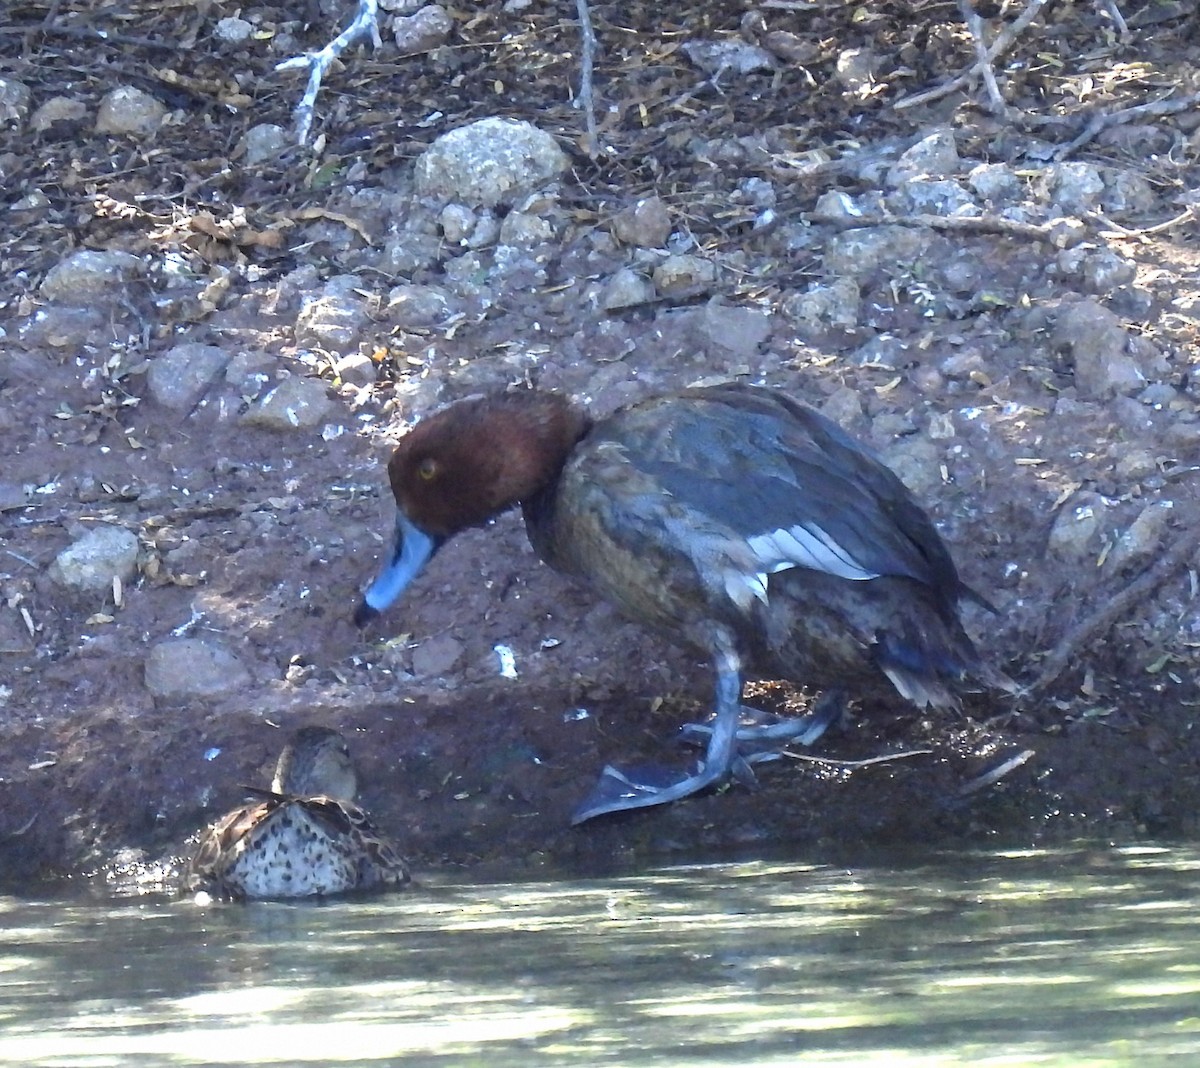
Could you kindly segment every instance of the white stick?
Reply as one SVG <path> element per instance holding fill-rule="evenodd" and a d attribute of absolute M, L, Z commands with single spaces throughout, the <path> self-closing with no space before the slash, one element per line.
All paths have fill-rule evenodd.
<path fill-rule="evenodd" d="M 379 48 L 382 43 L 378 26 L 378 0 L 359 0 L 358 11 L 354 20 L 335 38 L 318 51 L 290 58 L 277 64 L 276 71 L 308 67 L 310 71 L 309 81 L 304 94 L 295 110 L 296 134 L 297 143 L 306 144 L 314 118 L 315 103 L 324 75 L 334 60 L 352 44 L 369 33 L 374 47 Z"/>

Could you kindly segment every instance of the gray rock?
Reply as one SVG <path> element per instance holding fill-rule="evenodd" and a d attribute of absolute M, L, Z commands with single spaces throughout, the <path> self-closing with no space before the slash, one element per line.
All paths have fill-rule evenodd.
<path fill-rule="evenodd" d="M 513 210 L 504 219 L 500 226 L 499 241 L 505 245 L 517 248 L 532 248 L 550 241 L 554 236 L 554 230 L 549 221 L 533 214 Z"/>
<path fill-rule="evenodd" d="M 1036 184 L 1037 191 L 1065 213 L 1081 212 L 1095 208 L 1104 189 L 1104 183 L 1098 169 L 1091 164 L 1080 162 L 1065 162 L 1051 165 L 1044 170 Z"/>
<path fill-rule="evenodd" d="M 417 190 L 422 195 L 449 200 L 457 200 L 472 206 L 494 206 L 511 203 L 520 196 L 533 192 L 558 178 L 569 166 L 569 160 L 551 136 L 529 123 L 500 118 L 486 118 L 449 132 L 436 140 L 417 160 L 415 174 Z"/>
<path fill-rule="evenodd" d="M 127 134 L 139 137 L 147 137 L 156 133 L 167 112 L 167 108 L 154 97 L 133 86 L 119 86 L 106 94 L 101 100 L 95 124 L 98 133 Z"/>
<path fill-rule="evenodd" d="M 14 482 L 0 480 L 0 512 L 23 508 L 29 501 L 30 487 Z"/>
<path fill-rule="evenodd" d="M 749 204 L 760 209 L 766 209 L 776 207 L 778 200 L 778 195 L 774 186 L 771 182 L 756 176 L 741 180 L 738 184 L 734 198 L 736 202 Z"/>
<path fill-rule="evenodd" d="M 1200 448 L 1200 420 L 1191 415 L 1183 415 L 1168 427 L 1164 436 L 1166 444 L 1172 447 L 1182 449 L 1193 449 Z"/>
<path fill-rule="evenodd" d="M 881 272 L 893 277 L 905 264 L 911 264 L 922 258 L 935 236 L 929 229 L 894 226 L 885 226 L 851 229 L 835 235 L 827 242 L 824 259 L 827 271 L 835 275 L 849 277 L 861 282 Z"/>
<path fill-rule="evenodd" d="M 994 274 L 974 251 L 966 249 L 956 249 L 950 256 L 940 261 L 935 268 L 935 274 L 950 292 L 964 297 L 979 294 L 987 290 L 989 284 L 994 278 Z"/>
<path fill-rule="evenodd" d="M 117 250 L 79 250 L 70 254 L 49 270 L 40 287 L 42 295 L 50 299 L 77 306 L 85 305 L 94 298 L 114 292 L 131 279 L 144 274 L 145 266 L 137 256 Z"/>
<path fill-rule="evenodd" d="M 334 279 L 327 283 L 321 295 L 304 301 L 296 320 L 296 341 L 303 345 L 313 344 L 337 351 L 344 351 L 354 346 L 371 322 L 366 300 L 351 288 L 358 285 L 356 278 L 351 284 L 342 284 L 342 280 Z"/>
<path fill-rule="evenodd" d="M 1100 295 L 1107 294 L 1118 287 L 1133 281 L 1136 275 L 1136 265 L 1133 261 L 1121 256 L 1109 249 L 1101 249 L 1084 256 L 1082 271 L 1084 282 L 1090 291 Z"/>
<path fill-rule="evenodd" d="M 48 573 L 52 580 L 61 585 L 85 592 L 111 592 L 114 578 L 120 578 L 124 584 L 135 576 L 139 543 L 136 535 L 126 529 L 109 524 L 100 524 L 59 553 L 48 569 Z"/>
<path fill-rule="evenodd" d="M 291 137 L 284 127 L 271 123 L 261 123 L 250 128 L 243 137 L 239 146 L 244 164 L 248 167 L 253 167 L 275 159 L 293 143 Z"/>
<path fill-rule="evenodd" d="M 874 75 L 880 59 L 871 51 L 866 49 L 853 48 L 841 50 L 835 61 L 835 78 L 852 94 L 864 95 L 872 89 L 875 83 Z"/>
<path fill-rule="evenodd" d="M 34 645 L 28 630 L 20 616 L 15 612 L 0 613 L 0 654 L 25 654 L 33 651 Z M 0 684 L 0 706 L 4 703 L 6 697 L 4 684 Z"/>
<path fill-rule="evenodd" d="M 225 17 L 218 20 L 214 28 L 214 34 L 218 39 L 230 43 L 244 43 L 250 39 L 254 31 L 254 25 L 247 20 L 236 17 Z"/>
<path fill-rule="evenodd" d="M 500 238 L 501 224 L 493 211 L 485 209 L 479 212 L 474 225 L 463 241 L 467 248 L 476 250 L 495 245 Z"/>
<path fill-rule="evenodd" d="M 756 353 L 771 334 L 771 316 L 766 312 L 744 307 L 727 306 L 714 299 L 707 303 L 698 319 L 697 326 L 700 332 L 702 343 L 711 348 L 715 347 L 732 357 L 746 358 Z"/>
<path fill-rule="evenodd" d="M 654 299 L 656 295 L 654 287 L 644 276 L 629 268 L 622 268 L 615 273 L 604 286 L 601 292 L 600 301 L 603 308 L 609 311 L 646 304 Z"/>
<path fill-rule="evenodd" d="M 1144 449 L 1135 448 L 1130 450 L 1122 450 L 1116 459 L 1115 468 L 1115 473 L 1118 479 L 1125 483 L 1135 483 L 1157 473 L 1158 469 L 1157 458 L 1154 453 Z"/>
<path fill-rule="evenodd" d="M 1049 236 L 1050 242 L 1055 248 L 1064 249 L 1071 248 L 1083 241 L 1088 235 L 1087 226 L 1080 220 L 1072 218 L 1054 220 L 1049 229 Z"/>
<path fill-rule="evenodd" d="M 282 381 L 243 416 L 242 421 L 248 425 L 278 430 L 310 429 L 320 424 L 330 412 L 333 406 L 323 382 L 317 379 L 292 376 Z"/>
<path fill-rule="evenodd" d="M 409 276 L 418 271 L 431 266 L 443 256 L 443 241 L 438 235 L 412 230 L 403 230 L 389 239 L 386 244 L 378 266 L 380 270 L 392 275 Z"/>
<path fill-rule="evenodd" d="M 882 334 L 865 341 L 851 356 L 859 365 L 892 369 L 896 369 L 912 361 L 909 341 L 892 334 Z"/>
<path fill-rule="evenodd" d="M 915 178 L 904 182 L 887 198 L 888 207 L 899 214 L 914 213 L 932 214 L 942 216 L 967 215 L 979 215 L 979 209 L 970 195 L 957 181 L 946 179 Z"/>
<path fill-rule="evenodd" d="M 820 406 L 820 412 L 843 427 L 853 430 L 862 424 L 865 414 L 860 393 L 856 389 L 846 386 L 839 386 Z"/>
<path fill-rule="evenodd" d="M 444 43 L 454 29 L 453 19 L 445 8 L 432 3 L 421 8 L 411 15 L 395 17 L 392 27 L 397 48 L 401 56 L 426 52 Z"/>
<path fill-rule="evenodd" d="M 853 198 L 841 190 L 830 190 L 820 195 L 815 205 L 815 213 L 820 216 L 838 219 L 861 218 L 864 213 L 862 206 Z"/>
<path fill-rule="evenodd" d="M 1002 204 L 1021 199 L 1024 189 L 1024 182 L 1008 165 L 1001 163 L 985 163 L 972 168 L 966 176 L 967 183 L 976 194 L 991 205 Z"/>
<path fill-rule="evenodd" d="M 432 637 L 416 646 L 412 651 L 411 660 L 413 674 L 418 677 L 438 676 L 449 672 L 460 660 L 464 653 L 463 643 L 450 635 L 445 634 Z"/>
<path fill-rule="evenodd" d="M 459 311 L 458 302 L 446 291 L 437 286 L 408 284 L 394 287 L 388 294 L 387 315 L 391 322 L 404 329 L 423 328 L 442 324 Z"/>
<path fill-rule="evenodd" d="M 87 116 L 87 106 L 80 100 L 59 96 L 47 100 L 36 109 L 31 120 L 31 127 L 38 132 L 44 132 L 59 122 L 80 122 Z"/>
<path fill-rule="evenodd" d="M 250 673 L 238 657 L 221 645 L 200 639 L 184 638 L 163 641 L 151 648 L 145 663 L 145 684 L 150 693 L 157 698 L 171 700 L 210 697 L 244 690 L 252 681 Z"/>
<path fill-rule="evenodd" d="M 759 71 L 773 71 L 776 67 L 773 56 L 763 48 L 738 39 L 689 41 L 683 44 L 683 51 L 694 64 L 716 80 L 728 72 L 743 75 Z"/>
<path fill-rule="evenodd" d="M 1103 528 L 1108 508 L 1107 502 L 1095 493 L 1080 493 L 1072 497 L 1060 508 L 1049 533 L 1047 549 L 1050 554 L 1062 560 L 1078 563 L 1095 554 L 1098 549 L 1098 534 Z"/>
<path fill-rule="evenodd" d="M 359 386 L 373 385 L 377 380 L 377 365 L 370 355 L 360 352 L 356 352 L 341 358 L 334 363 L 334 372 L 338 381 Z"/>
<path fill-rule="evenodd" d="M 613 220 L 611 228 L 613 235 L 625 245 L 647 248 L 661 248 L 665 246 L 671 232 L 671 217 L 666 204 L 659 196 L 652 196 L 638 201 L 618 214 Z"/>
<path fill-rule="evenodd" d="M 940 129 L 924 137 L 900 155 L 887 174 L 886 184 L 894 188 L 916 178 L 939 178 L 953 176 L 959 172 L 961 165 L 953 133 L 947 129 Z"/>
<path fill-rule="evenodd" d="M 1104 190 L 1101 199 L 1101 205 L 1106 212 L 1124 212 L 1139 213 L 1152 210 L 1161 205 L 1161 195 L 1139 171 L 1106 167 L 1101 169 Z"/>
<path fill-rule="evenodd" d="M 697 256 L 685 254 L 668 256 L 653 272 L 653 280 L 659 295 L 670 298 L 678 298 L 703 293 L 712 287 L 716 279 L 716 268 L 712 262 Z"/>
<path fill-rule="evenodd" d="M 808 339 L 814 339 L 826 333 L 830 327 L 850 329 L 858 325 L 860 309 L 860 291 L 858 286 L 851 278 L 838 278 L 828 285 L 816 284 L 803 293 L 794 293 L 785 298 L 782 309 L 784 314 Z"/>
<path fill-rule="evenodd" d="M 1145 565 L 1161 545 L 1169 522 L 1174 514 L 1174 502 L 1165 498 L 1146 505 L 1127 530 L 1123 532 L 1117 540 L 1105 563 L 1105 569 L 1113 573 Z"/>
<path fill-rule="evenodd" d="M 1111 411 L 1119 425 L 1124 429 L 1140 436 L 1145 434 L 1152 430 L 1155 424 L 1153 416 L 1150 409 L 1132 396 L 1124 395 L 1117 395 L 1111 402 Z"/>
<path fill-rule="evenodd" d="M 71 307 L 55 304 L 49 304 L 38 310 L 21 328 L 20 335 L 24 343 L 31 348 L 45 346 L 56 349 L 85 349 L 104 327 L 108 320 L 99 306 Z"/>
<path fill-rule="evenodd" d="M 176 346 L 151 360 L 147 376 L 147 384 L 151 394 L 158 402 L 169 408 L 186 411 L 194 408 L 210 385 L 224 370 L 230 361 L 230 355 L 217 346 L 188 342 Z"/>
<path fill-rule="evenodd" d="M 1139 394 L 1137 399 L 1143 404 L 1152 407 L 1157 410 L 1172 408 L 1186 404 L 1183 400 L 1181 393 L 1168 383 L 1164 382 L 1156 382 L 1149 386 Z"/>
<path fill-rule="evenodd" d="M 953 412 L 945 412 L 935 412 L 930 415 L 927 434 L 931 440 L 942 441 L 953 439 L 957 433 Z"/>
<path fill-rule="evenodd" d="M 810 37 L 783 30 L 771 30 L 762 36 L 760 44 L 778 58 L 792 64 L 805 63 L 817 58 L 820 53 L 818 44 Z"/>
<path fill-rule="evenodd" d="M 941 472 L 942 452 L 933 442 L 921 437 L 905 437 L 882 451 L 882 460 L 918 498 L 933 498 L 942 486 Z"/>
<path fill-rule="evenodd" d="M 19 127 L 23 125 L 30 112 L 31 91 L 25 83 L 11 78 L 0 78 L 0 126 L 10 126 Z"/>
<path fill-rule="evenodd" d="M 276 368 L 277 362 L 273 356 L 260 350 L 240 350 L 232 356 L 225 369 L 224 376 L 226 383 L 236 389 L 243 398 L 250 399 L 257 397 L 269 383 L 271 374 Z"/>
<path fill-rule="evenodd" d="M 1146 382 L 1136 363 L 1126 352 L 1128 336 L 1119 319 L 1115 314 L 1093 300 L 1083 300 L 1063 308 L 1058 317 L 1052 336 L 1053 343 L 1068 353 L 1073 363 L 1076 387 L 1081 398 L 1096 400 L 1108 399 L 1119 393 L 1132 393 L 1143 388 Z"/>
<path fill-rule="evenodd" d="M 476 212 L 464 205 L 456 203 L 452 203 L 445 206 L 439 216 L 439 223 L 444 237 L 450 244 L 465 244 L 468 237 L 476 226 L 478 219 Z"/>

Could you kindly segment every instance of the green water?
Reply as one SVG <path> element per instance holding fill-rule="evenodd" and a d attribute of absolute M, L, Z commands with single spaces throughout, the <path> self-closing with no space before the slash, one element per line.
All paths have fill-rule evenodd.
<path fill-rule="evenodd" d="M 1200 1062 L 1200 938 L 1194 918 L 1200 851 L 1138 848 L 946 856 L 919 864 L 842 867 L 773 863 L 684 867 L 603 880 L 487 885 L 429 885 L 402 895 L 320 905 L 197 906 L 189 902 L 136 899 L 103 904 L 0 899 L 0 1063 L 18 1065 L 449 1065 L 526 1068 L 545 1065 L 1133 1065 Z"/>

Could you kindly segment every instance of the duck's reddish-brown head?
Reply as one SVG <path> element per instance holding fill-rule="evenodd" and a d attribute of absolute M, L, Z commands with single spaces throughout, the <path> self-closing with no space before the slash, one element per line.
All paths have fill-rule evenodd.
<path fill-rule="evenodd" d="M 479 524 L 539 492 L 557 478 L 567 455 L 589 427 L 587 416 L 561 395 L 524 391 L 461 401 L 423 420 L 399 443 L 388 464 L 389 478 L 397 506 L 396 532 L 387 563 L 366 591 L 354 617 L 360 626 L 394 602 L 445 540 L 462 529 Z"/>
<path fill-rule="evenodd" d="M 586 417 L 561 395 L 529 391 L 467 400 L 454 404 L 418 424 L 399 444 L 389 461 L 389 479 L 398 507 L 413 523 L 433 536 L 447 537 L 467 527 L 480 524 L 534 494 L 558 476 L 565 459 L 586 428 Z"/>

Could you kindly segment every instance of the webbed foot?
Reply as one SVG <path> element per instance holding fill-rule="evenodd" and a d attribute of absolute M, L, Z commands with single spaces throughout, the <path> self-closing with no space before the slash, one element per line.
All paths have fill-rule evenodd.
<path fill-rule="evenodd" d="M 685 736 L 705 737 L 708 751 L 693 774 L 680 777 L 655 766 L 622 771 L 610 765 L 605 767 L 590 795 L 574 812 L 570 823 L 576 825 L 603 814 L 668 803 L 728 780 L 730 776 L 752 783 L 754 779 L 750 764 L 779 758 L 781 746 L 791 743 L 809 745 L 816 741 L 841 714 L 843 702 L 839 693 L 824 694 L 808 715 L 767 725 L 738 728 L 735 717 L 717 716 L 711 724 L 684 727 Z"/>
<path fill-rule="evenodd" d="M 576 825 L 602 814 L 663 804 L 695 793 L 724 779 L 729 773 L 728 769 L 710 768 L 701 760 L 698 765 L 696 773 L 682 777 L 658 766 L 639 766 L 626 772 L 609 765 L 605 767 L 590 795 L 573 813 L 570 824 Z"/>
<path fill-rule="evenodd" d="M 789 718 L 774 717 L 750 706 L 742 706 L 742 717 L 753 722 L 737 728 L 736 741 L 737 755 L 740 761 L 747 765 L 779 759 L 788 744 L 797 744 L 808 748 L 818 740 L 841 718 L 845 705 L 845 695 L 839 689 L 823 692 L 809 712 L 802 716 Z M 679 728 L 682 741 L 699 745 L 707 744 L 713 730 L 713 723 L 688 723 Z"/>

